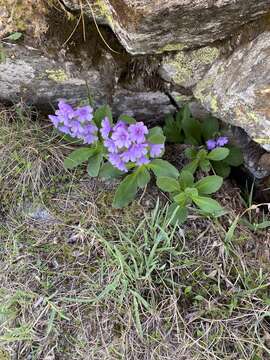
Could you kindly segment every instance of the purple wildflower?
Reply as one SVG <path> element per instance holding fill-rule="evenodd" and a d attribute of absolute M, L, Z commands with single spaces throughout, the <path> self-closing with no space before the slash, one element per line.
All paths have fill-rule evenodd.
<path fill-rule="evenodd" d="M 139 166 L 144 165 L 150 163 L 149 157 L 148 159 L 146 156 L 143 156 L 139 158 L 136 162 L 137 165 Z"/>
<path fill-rule="evenodd" d="M 82 122 L 92 120 L 93 116 L 93 109 L 89 106 L 85 106 L 81 107 L 78 107 L 74 112 L 74 117 L 75 115 L 78 119 L 78 120 Z"/>
<path fill-rule="evenodd" d="M 105 140 L 104 141 L 104 145 L 108 150 L 111 153 L 117 153 L 117 148 L 114 141 L 111 139 L 107 139 Z"/>
<path fill-rule="evenodd" d="M 107 118 L 102 121 L 101 134 L 104 141 L 104 145 L 108 151 L 108 161 L 115 167 L 122 171 L 127 172 L 128 170 L 127 164 L 131 162 L 132 163 L 141 166 L 150 162 L 152 158 L 159 156 L 162 152 L 164 148 L 164 144 L 149 144 L 144 136 L 148 134 L 148 128 L 141 122 L 129 125 L 122 121 L 118 121 L 112 128 Z"/>
<path fill-rule="evenodd" d="M 216 140 L 217 146 L 218 147 L 222 147 L 228 143 L 228 138 L 224 136 L 223 136 L 221 137 L 220 137 Z"/>
<path fill-rule="evenodd" d="M 64 100 L 60 100 L 58 104 L 58 110 L 55 111 L 55 115 L 49 115 L 49 118 L 52 122 L 54 126 L 62 133 L 70 135 L 71 137 L 81 139 L 84 143 L 91 144 L 98 140 L 97 133 L 98 129 L 92 120 L 93 116 L 92 113 L 93 111 L 91 107 L 89 106 L 78 107 L 77 109 L 73 109 L 73 107 L 65 102 Z"/>
<path fill-rule="evenodd" d="M 208 150 L 212 150 L 216 148 L 216 144 L 217 145 L 215 140 L 214 139 L 210 139 L 206 142 L 207 148 Z"/>
<path fill-rule="evenodd" d="M 121 158 L 119 154 L 110 154 L 108 160 L 109 158 L 109 162 L 114 166 L 120 170 L 126 172 L 128 171 L 124 162 Z"/>
<path fill-rule="evenodd" d="M 104 139 L 108 139 L 110 133 L 112 129 L 111 128 L 110 119 L 109 121 L 108 117 L 105 117 L 102 121 L 101 126 L 102 124 L 101 131 L 100 129 L 101 134 Z"/>
<path fill-rule="evenodd" d="M 131 142 L 130 137 L 128 131 L 124 128 L 121 127 L 114 131 L 112 135 L 112 139 L 114 140 L 117 147 L 120 148 L 126 147 L 127 149 L 131 144 Z"/>
<path fill-rule="evenodd" d="M 150 156 L 153 157 L 159 157 L 162 153 L 164 149 L 164 144 L 150 144 Z"/>
<path fill-rule="evenodd" d="M 143 122 L 139 122 L 135 124 L 131 124 L 129 127 L 129 131 L 130 137 L 131 138 L 133 142 L 142 143 L 145 141 L 145 135 L 148 134 L 148 130 L 146 126 L 145 126 Z"/>

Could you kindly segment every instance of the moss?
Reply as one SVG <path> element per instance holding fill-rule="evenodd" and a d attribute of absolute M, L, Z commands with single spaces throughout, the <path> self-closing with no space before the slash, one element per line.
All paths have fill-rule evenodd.
<path fill-rule="evenodd" d="M 186 82 L 192 81 L 193 77 L 196 76 L 196 72 L 200 71 L 204 67 L 213 63 L 215 59 L 219 56 L 219 49 L 212 47 L 205 47 L 200 49 L 192 51 L 186 52 L 182 51 L 176 54 L 175 58 L 170 58 L 166 59 L 164 64 L 170 65 L 174 68 L 175 72 L 173 77 L 173 81 L 177 84 L 181 85 L 185 85 Z"/>
<path fill-rule="evenodd" d="M 46 72 L 48 79 L 52 80 L 56 82 L 63 82 L 69 79 L 68 78 L 68 77 L 64 70 L 60 69 L 56 70 L 46 70 Z"/>

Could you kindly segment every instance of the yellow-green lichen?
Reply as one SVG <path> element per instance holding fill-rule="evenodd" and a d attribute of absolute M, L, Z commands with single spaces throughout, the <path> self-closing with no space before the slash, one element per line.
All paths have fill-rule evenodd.
<path fill-rule="evenodd" d="M 181 51 L 172 58 L 167 58 L 164 63 L 170 65 L 174 69 L 174 73 L 173 80 L 176 84 L 185 86 L 193 85 L 194 81 L 195 83 L 199 80 L 198 76 L 200 76 L 200 71 L 208 65 L 211 65 L 214 61 L 219 55 L 219 49 L 212 47 L 205 47 L 200 49 L 192 51 Z"/>
<path fill-rule="evenodd" d="M 179 51 L 183 50 L 186 46 L 185 44 L 179 43 L 175 44 L 171 43 L 172 44 L 168 44 L 162 47 L 155 52 L 160 53 L 174 51 Z"/>
<path fill-rule="evenodd" d="M 105 18 L 109 26 L 113 29 L 114 27 L 114 23 L 112 15 L 108 4 L 103 0 L 96 0 L 95 4 L 98 8 L 99 9 L 99 13 L 96 14 L 98 18 L 100 15 L 100 17 Z"/>
<path fill-rule="evenodd" d="M 67 75 L 63 69 L 58 69 L 56 70 L 46 70 L 46 72 L 48 79 L 52 80 L 56 82 L 63 82 L 69 79 Z"/>
<path fill-rule="evenodd" d="M 218 109 L 218 103 L 217 98 L 216 96 L 212 96 L 210 100 L 210 104 L 211 110 L 213 113 L 217 113 Z"/>

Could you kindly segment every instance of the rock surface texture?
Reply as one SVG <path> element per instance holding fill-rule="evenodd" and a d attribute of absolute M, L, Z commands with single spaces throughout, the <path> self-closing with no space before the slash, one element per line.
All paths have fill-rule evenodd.
<path fill-rule="evenodd" d="M 269 11 L 270 5 L 270 0 L 151 0 L 83 0 L 83 8 L 85 12 L 91 16 L 97 11 L 97 18 L 107 22 L 127 51 L 133 54 L 157 53 L 169 50 L 180 50 L 186 48 L 192 48 L 202 46 L 213 42 L 217 40 L 224 39 L 231 35 L 242 25 L 246 23 L 257 19 Z M 80 0 L 63 0 L 67 7 L 78 10 L 82 7 Z"/>
<path fill-rule="evenodd" d="M 238 48 L 230 57 L 221 59 L 215 62 L 210 69 L 198 83 L 194 92 L 195 97 L 200 100 L 204 107 L 208 109 L 211 113 L 227 122 L 242 128 L 257 142 L 262 144 L 270 152 L 270 32 L 264 32 L 251 42 Z"/>

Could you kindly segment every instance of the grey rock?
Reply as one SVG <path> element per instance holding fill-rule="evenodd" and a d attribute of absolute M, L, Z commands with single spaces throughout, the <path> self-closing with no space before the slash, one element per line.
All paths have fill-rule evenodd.
<path fill-rule="evenodd" d="M 112 106 L 113 112 L 116 116 L 125 113 L 147 122 L 154 122 L 162 120 L 166 114 L 174 110 L 167 95 L 159 91 L 134 91 L 128 90 L 118 85 L 118 74 L 111 58 L 107 56 L 104 61 L 103 66 L 98 69 L 93 67 L 89 67 L 85 70 L 71 61 L 59 60 L 52 58 L 33 48 L 26 48 L 22 46 L 17 46 L 10 48 L 5 48 L 6 56 L 6 61 L 0 64 L 0 100 L 6 102 L 11 102 L 15 103 L 22 99 L 27 103 L 32 104 L 45 111 L 51 111 L 51 105 L 56 105 L 57 101 L 62 98 L 73 104 L 83 100 L 87 100 L 88 88 L 97 105 L 98 106 L 106 103 Z"/>
<path fill-rule="evenodd" d="M 226 122 L 244 129 L 255 142 L 259 143 L 268 151 L 270 151 L 270 109 L 269 105 L 270 101 L 270 64 L 269 60 L 270 52 L 270 32 L 264 32 L 251 42 L 240 47 L 234 51 L 232 55 L 227 58 L 220 59 L 213 64 L 211 68 L 197 85 L 194 91 L 195 97 L 200 100 L 203 106 L 214 115 Z"/>
<path fill-rule="evenodd" d="M 153 0 L 82 0 L 84 12 L 91 17 L 95 17 L 97 21 L 106 22 L 111 28 L 127 51 L 133 54 L 160 53 L 167 51 L 181 50 L 185 48 L 192 48 L 206 45 L 220 39 L 225 39 L 235 32 L 240 26 L 256 19 L 269 12 L 270 0 L 165 0 L 167 1 Z M 64 3 L 71 9 L 80 10 L 80 2 L 77 0 L 64 0 Z"/>

